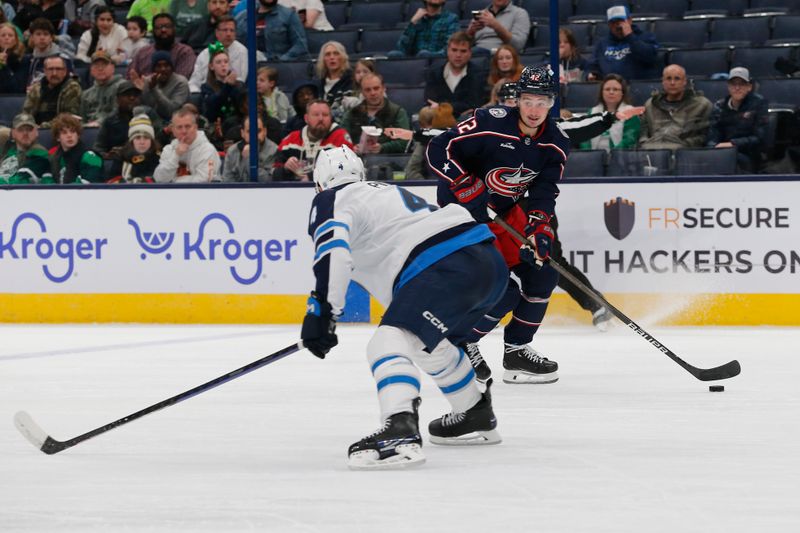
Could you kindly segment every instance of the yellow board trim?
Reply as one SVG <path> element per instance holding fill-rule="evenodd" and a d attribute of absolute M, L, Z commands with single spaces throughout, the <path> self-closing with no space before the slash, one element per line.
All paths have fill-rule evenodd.
<path fill-rule="evenodd" d="M 307 295 L 165 294 L 0 294 L 0 322 L 15 323 L 149 323 L 274 324 L 297 324 L 302 322 Z M 676 294 L 605 294 L 609 301 L 636 322 L 644 324 L 710 326 L 753 325 L 800 326 L 800 294 Z M 555 325 L 589 324 L 591 316 L 565 294 L 559 293 L 552 296 L 545 323 Z M 383 315 L 383 307 L 371 298 L 370 315 L 371 323 L 378 323 Z"/>

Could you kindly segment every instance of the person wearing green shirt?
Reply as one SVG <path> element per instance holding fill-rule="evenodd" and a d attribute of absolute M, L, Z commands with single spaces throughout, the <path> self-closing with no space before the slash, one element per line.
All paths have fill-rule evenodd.
<path fill-rule="evenodd" d="M 14 117 L 11 129 L 0 130 L 0 184 L 9 184 L 13 185 L 26 184 L 33 184 L 52 179 L 49 157 L 45 148 L 37 142 L 38 138 L 38 128 L 33 116 L 26 113 L 21 113 Z"/>
<path fill-rule="evenodd" d="M 198 21 L 205 19 L 208 15 L 208 4 L 207 0 L 171 0 L 169 7 L 169 13 L 174 17 L 176 24 L 176 33 L 182 37 L 185 37 L 187 28 Z"/>
<path fill-rule="evenodd" d="M 633 116 L 627 120 L 614 122 L 612 126 L 601 134 L 579 145 L 581 149 L 603 149 L 607 151 L 614 149 L 632 149 L 637 147 L 641 124 L 638 116 Z M 617 74 L 608 74 L 603 80 L 600 85 L 597 105 L 590 110 L 588 114 L 600 113 L 604 112 L 615 113 L 631 108 L 629 87 L 625 79 Z"/>
<path fill-rule="evenodd" d="M 82 126 L 80 119 L 72 114 L 63 113 L 56 116 L 52 123 L 52 133 L 57 145 L 51 152 L 51 165 L 52 175 L 50 180 L 42 180 L 42 183 L 75 184 L 100 183 L 105 181 L 103 170 L 103 160 L 99 155 L 85 146 L 81 140 Z"/>
<path fill-rule="evenodd" d="M 153 18 L 160 13 L 169 12 L 171 0 L 135 0 L 129 9 L 127 17 L 129 19 L 134 16 L 142 16 L 148 22 L 148 31 L 153 32 Z"/>

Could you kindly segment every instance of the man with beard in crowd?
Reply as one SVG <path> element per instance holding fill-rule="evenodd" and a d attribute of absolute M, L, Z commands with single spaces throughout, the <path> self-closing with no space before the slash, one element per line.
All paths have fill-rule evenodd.
<path fill-rule="evenodd" d="M 141 49 L 135 54 L 127 72 L 127 77 L 132 80 L 138 75 L 146 75 L 152 73 L 152 55 L 158 51 L 166 51 L 170 53 L 175 72 L 189 79 L 193 71 L 196 58 L 194 51 L 188 46 L 175 41 L 175 23 L 173 17 L 167 13 L 162 13 L 155 16 L 153 20 L 153 36 L 154 44 Z"/>
<path fill-rule="evenodd" d="M 52 56 L 45 59 L 44 68 L 45 77 L 34 84 L 28 92 L 23 105 L 23 112 L 33 115 L 38 125 L 47 128 L 56 115 L 63 113 L 78 114 L 80 110 L 80 102 L 82 91 L 78 81 L 69 76 L 67 62 L 62 56 Z"/>
<path fill-rule="evenodd" d="M 169 53 L 165 51 L 158 51 L 152 55 L 153 74 L 143 77 L 136 74 L 131 81 L 141 92 L 141 104 L 154 109 L 159 116 L 166 121 L 169 121 L 173 113 L 187 102 L 189 98 L 189 87 L 188 80 L 179 74 L 174 73 L 172 59 Z"/>

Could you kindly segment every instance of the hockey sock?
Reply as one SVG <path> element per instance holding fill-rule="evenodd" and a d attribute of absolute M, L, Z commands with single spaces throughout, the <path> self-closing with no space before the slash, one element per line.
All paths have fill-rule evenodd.
<path fill-rule="evenodd" d="M 512 279 L 509 279 L 506 291 L 499 301 L 495 305 L 471 330 L 466 338 L 466 342 L 473 343 L 477 342 L 497 326 L 499 322 L 506 314 L 517 306 L 520 299 L 520 292 L 518 284 Z"/>
<path fill-rule="evenodd" d="M 412 361 L 413 352 L 421 352 L 424 347 L 423 343 L 414 335 L 404 330 L 390 326 L 379 326 L 369 343 L 367 347 L 367 358 L 376 383 L 380 409 L 381 423 L 391 415 L 402 412 L 413 412 L 413 400 L 420 395 L 420 373 Z"/>
<path fill-rule="evenodd" d="M 512 314 L 512 319 L 506 327 L 504 333 L 504 339 L 505 343 L 517 345 L 524 345 L 530 342 L 538 329 L 544 317 L 549 301 L 549 297 L 543 298 L 530 296 L 522 293 L 522 297 Z"/>
<path fill-rule="evenodd" d="M 444 340 L 429 354 L 423 351 L 415 360 L 420 367 L 432 377 L 456 413 L 465 412 L 479 401 L 481 397 L 481 393 L 477 385 L 474 372 L 468 357 L 462 349 L 455 347 L 450 341 Z"/>

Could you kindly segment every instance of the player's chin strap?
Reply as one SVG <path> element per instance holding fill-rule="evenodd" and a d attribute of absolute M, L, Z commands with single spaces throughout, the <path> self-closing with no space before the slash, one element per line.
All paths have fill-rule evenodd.
<path fill-rule="evenodd" d="M 730 378 L 737 375 L 742 371 L 739 362 L 734 360 L 718 367 L 707 369 L 697 368 L 686 362 L 647 332 L 621 311 L 607 301 L 603 296 L 584 284 L 567 269 L 560 258 L 546 257 L 543 262 L 548 264 L 562 276 L 567 279 L 598 304 L 608 309 L 611 313 L 648 342 L 698 379 L 702 381 L 712 381 Z M 535 246 L 533 242 L 509 224 L 500 216 L 490 208 L 487 209 L 493 222 L 500 226 L 516 239 L 523 243 L 530 243 Z"/>

